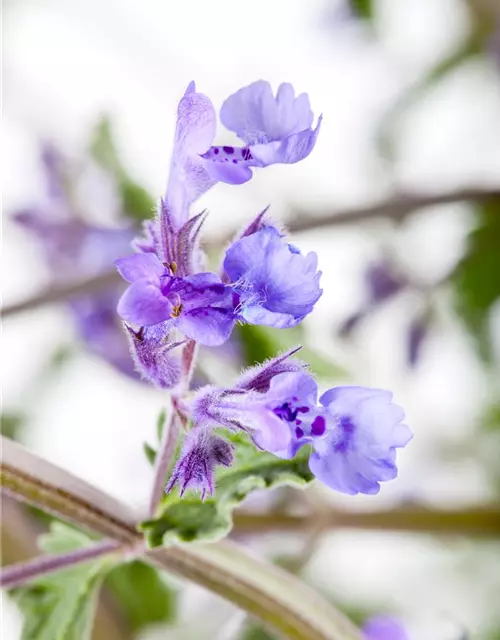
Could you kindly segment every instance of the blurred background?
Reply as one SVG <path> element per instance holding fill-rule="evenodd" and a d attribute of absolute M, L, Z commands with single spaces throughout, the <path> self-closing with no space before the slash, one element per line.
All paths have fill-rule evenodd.
<path fill-rule="evenodd" d="M 270 2 L 123 0 L 4 0 L 4 210 L 3 433 L 140 509 L 145 506 L 153 472 L 141 448 L 154 438 L 157 415 L 166 403 L 165 394 L 136 379 L 114 309 L 122 286 L 113 273 L 113 259 L 124 254 L 140 220 L 146 218 L 165 189 L 178 101 L 191 79 L 217 106 L 237 89 L 262 77 L 276 87 L 285 80 L 309 95 L 314 112 L 325 117 L 313 154 L 298 165 L 268 167 L 243 186 L 216 185 L 197 205 L 210 211 L 206 229 L 206 251 L 214 265 L 229 235 L 270 203 L 270 215 L 291 228 L 294 245 L 318 252 L 324 294 L 304 326 L 296 330 L 241 329 L 223 349 L 203 351 L 197 382 L 231 380 L 239 369 L 300 341 L 323 389 L 345 382 L 392 389 L 416 437 L 399 455 L 400 475 L 376 496 L 344 496 L 315 485 L 303 493 L 281 490 L 247 500 L 233 536 L 250 549 L 296 572 L 359 623 L 373 612 L 388 612 L 405 620 L 411 640 L 500 639 L 500 144 L 500 3 L 496 0 L 281 0 Z M 270 637 L 226 602 L 166 575 L 156 582 L 131 564 L 129 574 L 113 575 L 103 590 L 94 638 L 256 640 Z M 45 525 L 10 501 L 3 501 L 3 560 L 10 563 L 35 554 L 35 537 Z M 262 517 L 262 528 L 245 529 L 245 513 L 268 514 L 306 504 L 332 516 L 327 526 L 290 531 L 277 519 Z M 22 617 L 14 602 L 3 598 L 2 638 L 21 638 Z M 127 590 L 131 580 L 148 594 L 140 607 Z M 219 143 L 231 140 L 221 127 Z"/>

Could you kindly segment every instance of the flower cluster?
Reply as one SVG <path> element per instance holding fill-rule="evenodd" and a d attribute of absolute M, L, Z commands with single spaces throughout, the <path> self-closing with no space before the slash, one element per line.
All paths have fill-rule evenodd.
<path fill-rule="evenodd" d="M 137 366 L 146 377 L 165 389 L 182 381 L 186 358 L 176 356 L 176 347 L 187 343 L 180 351 L 191 349 L 194 342 L 212 347 L 227 342 L 236 322 L 283 328 L 296 326 L 311 312 L 322 294 L 316 253 L 302 254 L 267 217 L 267 211 L 261 212 L 227 248 L 219 273 L 205 271 L 199 241 L 205 213 L 190 214 L 196 200 L 219 181 L 237 185 L 250 180 L 254 168 L 263 168 L 275 163 L 295 163 L 310 154 L 318 136 L 321 116 L 315 128 L 307 94 L 296 96 L 290 84 L 281 84 L 275 97 L 268 83 L 259 80 L 226 99 L 220 113 L 221 122 L 244 142 L 244 147 L 214 146 L 216 119 L 212 102 L 190 84 L 180 103 L 167 191 L 159 206 L 156 220 L 146 223 L 143 236 L 134 240 L 135 254 L 116 260 L 117 269 L 129 285 L 118 304 L 118 314 L 125 320 Z M 396 478 L 396 448 L 405 446 L 411 437 L 401 409 L 392 403 L 391 392 L 359 387 L 335 387 L 319 396 L 317 384 L 303 363 L 293 358 L 296 349 L 249 370 L 228 389 L 205 385 L 190 398 L 176 397 L 176 405 L 193 423 L 166 488 L 167 492 L 178 484 L 181 496 L 188 488 L 200 491 L 202 498 L 214 492 L 216 465 L 231 466 L 233 458 L 233 446 L 213 430 L 222 428 L 247 433 L 256 447 L 286 459 L 294 457 L 303 446 L 310 446 L 309 466 L 312 473 L 329 487 L 350 494 L 376 494 L 381 482 Z"/>
<path fill-rule="evenodd" d="M 312 311 L 321 294 L 316 254 L 305 255 L 288 243 L 281 232 L 261 212 L 227 249 L 220 274 L 203 270 L 203 255 L 199 247 L 200 232 L 206 216 L 203 212 L 191 217 L 190 208 L 199 197 L 219 181 L 239 185 L 252 177 L 252 169 L 279 163 L 294 163 L 306 157 L 314 147 L 321 121 L 312 129 L 313 117 L 306 94 L 296 97 L 290 84 L 281 84 L 275 98 L 268 83 L 259 81 L 239 91 L 224 102 L 220 116 L 223 123 L 245 143 L 244 147 L 213 146 L 216 127 L 215 109 L 209 99 L 196 91 L 192 82 L 179 103 L 177 125 L 167 190 L 159 206 L 157 220 L 145 224 L 144 236 L 135 240 L 136 253 L 116 261 L 117 270 L 130 285 L 118 303 L 118 313 L 129 325 L 135 359 L 145 377 L 164 387 L 166 380 L 177 381 L 175 374 L 158 366 L 158 362 L 176 368 L 173 359 L 158 357 L 173 343 L 188 338 L 206 346 L 218 346 L 228 341 L 236 321 L 280 328 L 293 327 Z"/>
<path fill-rule="evenodd" d="M 206 461 L 195 469 L 185 462 L 186 455 L 181 456 L 167 489 L 178 481 L 183 492 L 187 487 L 201 488 L 203 492 L 211 493 L 213 488 L 213 466 L 219 462 L 211 455 L 211 441 L 208 434 L 217 427 L 246 432 L 258 448 L 268 451 L 282 458 L 292 458 L 306 444 L 313 448 L 308 462 L 311 472 L 328 487 L 349 494 L 377 494 L 380 489 L 380 482 L 393 479 L 397 476 L 396 449 L 405 446 L 413 435 L 403 422 L 404 414 L 400 407 L 392 403 L 392 395 L 389 391 L 352 386 L 335 387 L 318 396 L 317 384 L 303 363 L 293 358 L 289 352 L 270 361 L 263 366 L 252 368 L 230 388 L 203 387 L 194 396 L 189 405 L 189 411 L 195 425 L 189 435 L 189 451 L 196 450 L 198 457 Z M 205 467 L 209 472 L 201 473 Z"/>

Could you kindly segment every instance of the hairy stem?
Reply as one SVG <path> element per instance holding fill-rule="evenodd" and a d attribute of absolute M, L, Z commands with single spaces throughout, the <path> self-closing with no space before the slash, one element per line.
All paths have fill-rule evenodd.
<path fill-rule="evenodd" d="M 155 514 L 164 492 L 166 476 L 171 462 L 174 455 L 180 430 L 179 427 L 180 418 L 172 406 L 167 422 L 164 427 L 161 441 L 155 461 L 154 476 L 149 505 L 149 514 L 152 518 Z"/>
<path fill-rule="evenodd" d="M 3 568 L 0 578 L 0 586 L 7 589 L 19 586 L 43 575 L 54 572 L 106 555 L 118 552 L 122 546 L 119 542 L 111 540 L 105 540 L 89 547 L 79 549 L 66 553 L 54 555 L 50 554 L 41 556 L 29 561 L 17 563 Z"/>

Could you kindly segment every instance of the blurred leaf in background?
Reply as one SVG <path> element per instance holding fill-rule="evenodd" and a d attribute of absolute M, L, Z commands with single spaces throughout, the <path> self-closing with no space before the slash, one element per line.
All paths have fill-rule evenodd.
<path fill-rule="evenodd" d="M 115 567 L 110 572 L 105 581 L 104 586 L 110 590 L 119 604 L 132 631 L 136 632 L 152 624 L 165 623 L 171 623 L 175 621 L 177 606 L 177 591 L 167 583 L 165 577 L 150 566 L 139 560 L 135 560 Z"/>
<path fill-rule="evenodd" d="M 155 202 L 148 192 L 131 178 L 120 160 L 113 135 L 111 122 L 108 117 L 103 117 L 95 126 L 91 139 L 91 155 L 103 168 L 111 173 L 116 180 L 118 189 L 122 199 L 124 213 L 137 223 L 152 217 L 155 210 Z"/>
<path fill-rule="evenodd" d="M 490 313 L 494 306 L 500 299 L 500 201 L 492 201 L 479 207 L 478 223 L 475 229 L 471 232 L 466 253 L 451 278 L 455 289 L 458 311 L 475 338 L 480 355 L 487 362 L 491 362 L 492 354 Z"/>
<path fill-rule="evenodd" d="M 298 357 L 309 364 L 311 372 L 321 378 L 327 379 L 344 378 L 348 377 L 347 372 L 317 350 L 307 347 L 307 337 L 303 325 L 287 329 L 274 329 L 262 326 L 252 325 L 243 325 L 236 328 L 237 333 L 243 352 L 244 366 L 252 366 L 275 356 L 281 351 L 288 350 L 298 345 L 303 345 L 303 349 L 299 352 Z"/>
<path fill-rule="evenodd" d="M 39 578 L 27 586 L 9 591 L 25 616 L 21 640 L 84 640 L 90 638 L 98 594 L 102 581 L 113 561 L 108 557 L 93 560 Z M 43 551 L 53 554 L 66 552 L 89 546 L 95 542 L 86 535 L 59 522 L 53 522 L 49 533 L 39 537 L 39 546 Z"/>

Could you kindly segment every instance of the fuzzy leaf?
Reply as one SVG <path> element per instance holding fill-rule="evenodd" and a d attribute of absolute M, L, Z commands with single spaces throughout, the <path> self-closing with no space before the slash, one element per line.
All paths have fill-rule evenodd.
<path fill-rule="evenodd" d="M 293 460 L 283 460 L 271 454 L 257 450 L 244 435 L 223 435 L 235 444 L 235 458 L 232 468 L 218 468 L 215 495 L 203 501 L 192 493 L 181 499 L 176 493 L 165 496 L 159 517 L 143 522 L 139 528 L 144 531 L 147 542 L 152 548 L 178 541 L 184 542 L 195 541 L 213 541 L 225 537 L 232 528 L 232 512 L 252 491 L 260 489 L 269 489 L 285 484 L 300 486 L 307 484 L 313 477 L 308 467 L 309 452 L 307 447 L 302 448 Z"/>
<path fill-rule="evenodd" d="M 136 221 L 141 221 L 152 217 L 155 209 L 155 202 L 145 189 L 131 179 L 120 160 L 114 141 L 110 119 L 104 116 L 96 125 L 93 132 L 90 147 L 92 156 L 101 166 L 112 174 L 116 181 L 118 189 L 122 199 L 124 214 Z"/>
<path fill-rule="evenodd" d="M 303 345 L 299 358 L 307 362 L 312 373 L 325 380 L 332 380 L 340 378 L 346 378 L 347 374 L 344 369 L 326 357 L 318 351 L 307 346 L 307 339 L 302 325 L 287 329 L 274 329 L 257 325 L 245 325 L 236 327 L 241 344 L 246 366 L 252 366 L 259 362 L 263 362 L 268 359 L 276 356 L 277 352 L 285 351 L 299 344 Z"/>
<path fill-rule="evenodd" d="M 22 632 L 22 640 L 84 640 L 90 638 L 97 597 L 102 580 L 113 561 L 108 558 L 100 558 L 41 577 L 28 586 L 14 589 L 10 592 L 24 615 L 24 624 Z M 49 533 L 38 538 L 40 547 L 48 553 L 61 553 L 88 546 L 96 542 L 86 535 L 59 522 L 53 522 Z"/>
<path fill-rule="evenodd" d="M 136 632 L 149 625 L 174 621 L 177 607 L 177 593 L 168 583 L 162 574 L 148 564 L 137 560 L 114 567 L 106 578 L 105 587 L 109 588 L 122 608 L 123 614 L 132 630 Z"/>
<path fill-rule="evenodd" d="M 481 206 L 478 227 L 470 234 L 467 253 L 458 266 L 451 280 L 455 287 L 458 311 L 474 336 L 476 340 L 479 352 L 485 361 L 491 361 L 491 337 L 489 319 L 492 308 L 500 299 L 500 202 L 494 201 Z"/>

